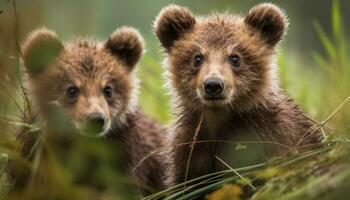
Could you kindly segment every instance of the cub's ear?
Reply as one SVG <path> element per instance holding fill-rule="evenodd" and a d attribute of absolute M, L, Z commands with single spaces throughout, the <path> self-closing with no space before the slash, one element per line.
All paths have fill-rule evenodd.
<path fill-rule="evenodd" d="M 23 58 L 25 66 L 29 74 L 38 74 L 41 72 L 58 58 L 61 53 L 64 49 L 64 45 L 59 39 L 55 32 L 49 30 L 45 28 L 40 29 L 36 30 L 30 34 L 26 40 L 23 45 Z"/>
<path fill-rule="evenodd" d="M 259 31 L 264 39 L 268 45 L 272 46 L 272 47 L 276 45 L 282 38 L 288 25 L 287 19 L 284 12 L 278 7 L 273 4 L 269 3 L 263 3 L 255 6 L 250 10 L 248 15 L 245 18 L 245 23 L 256 31 Z"/>
<path fill-rule="evenodd" d="M 136 29 L 129 27 L 122 27 L 113 32 L 110 37 L 105 44 L 105 48 L 110 51 L 110 53 L 126 64 L 128 66 L 129 70 L 132 70 L 141 58 L 143 51 L 143 39 L 142 37 Z"/>
<path fill-rule="evenodd" d="M 197 19 L 193 16 L 187 8 L 175 5 L 171 5 L 162 9 L 162 10 L 154 22 L 154 30 L 158 39 L 165 50 L 169 52 L 170 48 L 173 46 L 174 42 L 180 38 L 184 33 L 191 31 L 195 24 Z"/>

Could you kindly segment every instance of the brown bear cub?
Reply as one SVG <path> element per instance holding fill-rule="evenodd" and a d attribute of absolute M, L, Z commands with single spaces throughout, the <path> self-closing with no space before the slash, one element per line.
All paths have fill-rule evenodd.
<path fill-rule="evenodd" d="M 320 134 L 312 129 L 316 124 L 303 114 L 296 104 L 280 89 L 276 72 L 277 68 L 275 59 L 276 47 L 282 38 L 288 25 L 284 12 L 274 4 L 265 3 L 254 6 L 246 17 L 225 14 L 202 17 L 194 17 L 187 8 L 174 5 L 168 6 L 161 11 L 154 24 L 155 33 L 167 55 L 165 62 L 169 85 L 176 103 L 178 120 L 174 125 L 170 135 L 171 151 L 169 160 L 170 168 L 167 172 L 167 181 L 170 186 L 206 174 L 227 169 L 222 160 L 233 167 L 245 165 L 262 161 L 272 155 L 285 155 L 292 150 L 303 151 L 322 146 Z M 233 147 L 232 143 L 240 144 Z M 193 140 L 197 143 L 192 145 Z"/>
<path fill-rule="evenodd" d="M 29 94 L 33 102 L 33 106 L 45 123 L 52 116 L 52 110 L 62 111 L 68 122 L 64 126 L 71 125 L 76 132 L 89 135 L 106 137 L 106 140 L 117 140 L 120 145 L 122 163 L 137 183 L 143 186 L 143 193 L 148 194 L 162 189 L 162 182 L 163 172 L 161 158 L 153 156 L 145 160 L 138 166 L 145 156 L 162 146 L 164 134 L 164 130 L 157 123 L 141 112 L 137 106 L 138 81 L 136 77 L 135 67 L 143 54 L 143 39 L 134 28 L 124 27 L 113 32 L 107 41 L 100 43 L 89 40 L 79 40 L 63 44 L 54 32 L 44 28 L 34 31 L 25 42 L 23 48 L 23 58 L 27 73 Z"/>

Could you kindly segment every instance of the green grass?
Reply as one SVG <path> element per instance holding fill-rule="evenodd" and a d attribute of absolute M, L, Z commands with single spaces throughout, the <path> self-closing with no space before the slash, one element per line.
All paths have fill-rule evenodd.
<path fill-rule="evenodd" d="M 159 61 L 153 58 L 146 54 L 143 57 L 138 67 L 138 74 L 141 80 L 140 86 L 141 85 L 139 98 L 140 100 L 140 105 L 143 110 L 151 116 L 160 121 L 164 123 L 168 123 L 171 117 L 171 112 L 169 106 L 169 96 L 167 91 L 164 85 L 164 80 L 158 77 L 163 77 L 163 69 Z"/>

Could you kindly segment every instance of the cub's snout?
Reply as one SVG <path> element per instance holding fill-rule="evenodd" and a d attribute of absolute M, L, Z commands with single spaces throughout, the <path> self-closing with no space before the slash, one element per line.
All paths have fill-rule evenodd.
<path fill-rule="evenodd" d="M 203 85 L 205 93 L 205 99 L 214 100 L 218 99 L 222 99 L 223 98 L 224 84 L 223 80 L 219 79 L 221 78 L 212 77 L 205 80 Z"/>

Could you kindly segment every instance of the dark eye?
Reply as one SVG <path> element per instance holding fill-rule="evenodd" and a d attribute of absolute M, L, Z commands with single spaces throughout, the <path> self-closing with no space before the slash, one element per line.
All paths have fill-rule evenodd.
<path fill-rule="evenodd" d="M 237 55 L 233 55 L 229 57 L 229 60 L 230 64 L 236 68 L 238 68 L 240 66 L 241 62 L 240 61 L 240 57 Z"/>
<path fill-rule="evenodd" d="M 202 55 L 195 55 L 194 57 L 193 64 L 196 68 L 197 67 L 201 65 L 203 63 L 204 59 Z"/>
<path fill-rule="evenodd" d="M 71 86 L 67 88 L 66 93 L 67 97 L 71 99 L 74 99 L 78 97 L 79 95 L 79 88 L 78 88 L 75 86 Z"/>
<path fill-rule="evenodd" d="M 113 91 L 111 86 L 106 86 L 103 90 L 104 96 L 107 98 L 111 98 L 112 96 Z"/>

